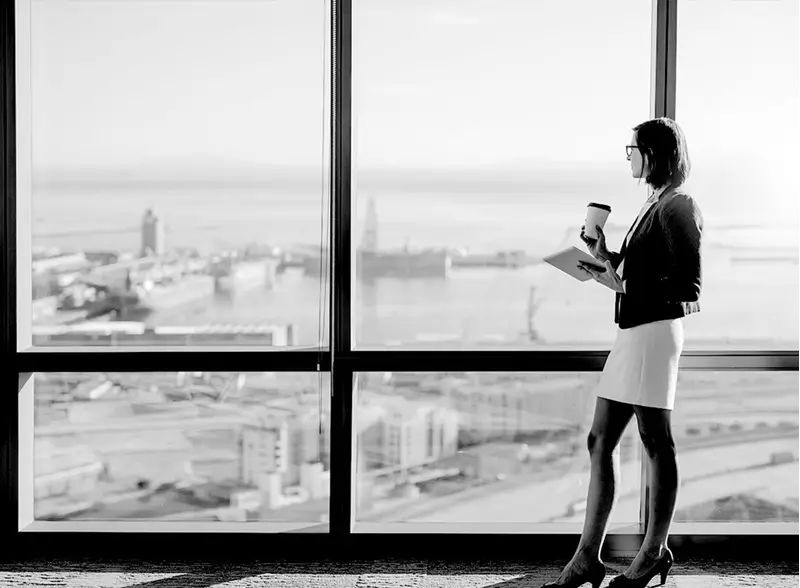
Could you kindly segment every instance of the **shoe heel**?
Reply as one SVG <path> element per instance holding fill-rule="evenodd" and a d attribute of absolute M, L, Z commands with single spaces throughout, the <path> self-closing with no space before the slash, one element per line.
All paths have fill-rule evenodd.
<path fill-rule="evenodd" d="M 606 570 L 605 565 L 601 563 L 600 565 L 596 567 L 592 577 L 590 581 L 591 581 L 592 588 L 599 588 L 606 575 Z"/>
<path fill-rule="evenodd" d="M 666 579 L 671 568 L 673 562 L 668 560 L 667 560 L 663 569 L 662 570 L 660 575 L 661 579 L 661 585 L 664 585 L 666 583 Z"/>

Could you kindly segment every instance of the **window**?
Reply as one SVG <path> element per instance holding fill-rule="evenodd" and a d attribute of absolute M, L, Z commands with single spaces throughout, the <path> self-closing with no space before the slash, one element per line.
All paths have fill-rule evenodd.
<path fill-rule="evenodd" d="M 16 171 L 17 191 L 3 183 L 1 285 L 11 295 L 0 307 L 1 346 L 19 376 L 19 394 L 5 394 L 3 455 L 19 457 L 5 474 L 7 501 L 19 511 L 20 531 L 114 530 L 133 544 L 179 528 L 191 547 L 209 545 L 203 533 L 224 533 L 227 549 L 251 543 L 252 532 L 293 531 L 322 533 L 328 542 L 365 531 L 408 531 L 508 532 L 510 521 L 520 521 L 545 535 L 581 532 L 589 472 L 586 439 L 594 405 L 593 389 L 614 336 L 612 292 L 576 282 L 541 264 L 542 256 L 575 243 L 588 201 L 607 201 L 614 209 L 606 229 L 612 248 L 618 247 L 646 192 L 630 175 L 623 149 L 634 125 L 653 116 L 675 116 L 687 132 L 694 161 L 692 189 L 706 214 L 707 239 L 704 311 L 689 319 L 674 426 L 685 475 L 674 531 L 797 534 L 797 349 L 796 312 L 797 254 L 784 246 L 798 231 L 778 220 L 797 207 L 784 172 L 798 155 L 782 126 L 797 128 L 797 113 L 773 96 L 798 97 L 798 81 L 762 68 L 753 89 L 736 87 L 727 68 L 751 68 L 750 57 L 731 52 L 718 75 L 697 31 L 713 10 L 682 0 L 680 27 L 674 0 L 552 3 L 392 2 L 385 0 L 101 3 L 85 1 L 15 0 L 16 35 L 16 77 L 9 76 L 8 45 L 0 52 L 3 80 L 14 80 L 16 125 L 3 125 L 4 144 L 17 147 L 2 160 L 4 178 Z M 645 457 L 633 423 L 619 446 L 623 474 L 610 534 L 643 532 L 647 502 Z M 716 39 L 725 48 L 754 27 L 795 26 L 787 3 L 718 3 L 726 28 Z M 780 45 L 796 28 L 755 43 L 757 59 L 797 66 L 797 55 Z M 725 109 L 751 137 L 737 143 L 707 105 L 725 88 Z M 549 497 L 529 510 L 507 508 L 537 491 Z M 762 156 L 753 136 L 781 148 Z M 10 92 L 0 92 L 0 112 L 11 113 Z M 291 538 L 283 534 L 262 539 L 278 546 Z M 720 173 L 718 154 L 737 165 Z M 753 182 L 765 190 L 749 200 Z"/>
<path fill-rule="evenodd" d="M 579 235 L 588 201 L 604 201 L 614 208 L 607 230 L 610 243 L 618 248 L 647 191 L 632 178 L 624 150 L 633 126 L 649 118 L 651 57 L 651 3 L 626 0 L 610 4 L 587 1 L 542 3 L 513 0 L 492 3 L 480 2 L 356 0 L 353 4 L 353 217 L 355 346 L 362 349 L 395 346 L 432 349 L 522 347 L 606 348 L 613 339 L 613 293 L 593 283 L 580 283 L 541 262 L 542 257 L 571 245 L 582 246 Z"/>
<path fill-rule="evenodd" d="M 382 522 L 493 523 L 502 522 L 583 523 L 590 465 L 586 440 L 594 413 L 596 373 L 466 373 L 457 375 L 436 373 L 416 374 L 428 389 L 438 387 L 438 394 L 422 393 L 419 388 L 397 387 L 392 379 L 373 373 L 360 374 L 356 418 L 359 454 L 387 454 L 388 448 L 373 444 L 367 434 L 375 429 L 406 425 L 409 437 L 423 443 L 428 432 L 417 415 L 424 410 L 436 415 L 435 424 L 444 440 L 435 455 L 400 464 L 384 458 L 375 468 L 359 461 L 359 521 Z M 678 452 L 681 482 L 675 522 L 789 522 L 798 520 L 798 389 L 794 372 L 685 372 L 680 374 L 672 428 Z M 612 514 L 612 523 L 629 523 L 639 520 L 641 460 L 645 459 L 634 415 L 618 447 L 621 466 L 617 505 Z M 478 411 L 464 398 L 478 394 L 481 389 L 490 395 L 516 399 L 519 413 L 512 415 L 491 404 Z"/>
<path fill-rule="evenodd" d="M 325 221 L 328 215 L 328 108 L 329 82 L 326 25 L 328 9 L 324 1 L 274 2 L 110 2 L 33 0 L 30 8 L 30 69 L 32 170 L 30 224 L 32 262 L 30 315 L 32 340 L 35 345 L 251 345 L 271 347 L 314 346 L 327 337 L 320 329 L 327 306 L 328 264 Z"/>
<path fill-rule="evenodd" d="M 686 347 L 798 349 L 798 191 L 794 171 L 800 152 L 796 138 L 800 132 L 800 81 L 797 74 L 800 63 L 797 40 L 800 29 L 797 1 L 750 2 L 681 0 L 678 12 L 677 43 L 676 118 L 686 135 L 693 167 L 687 186 L 705 214 L 702 310 L 687 326 Z"/>
<path fill-rule="evenodd" d="M 122 520 L 179 521 L 265 521 L 287 523 L 326 523 L 330 490 L 330 382 L 327 374 L 279 372 L 98 373 L 36 373 L 33 388 L 34 422 L 32 487 L 33 511 L 35 520 L 105 521 Z"/>

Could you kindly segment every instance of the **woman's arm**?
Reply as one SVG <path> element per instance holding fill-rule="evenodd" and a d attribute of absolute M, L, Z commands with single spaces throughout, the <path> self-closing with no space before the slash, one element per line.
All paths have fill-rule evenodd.
<path fill-rule="evenodd" d="M 668 260 L 666 276 L 660 280 L 659 288 L 662 292 L 662 297 L 672 301 L 687 302 L 697 301 L 700 295 L 702 274 L 701 261 L 701 243 L 703 223 L 700 211 L 692 198 L 688 195 L 678 194 L 661 211 L 660 219 Z"/>

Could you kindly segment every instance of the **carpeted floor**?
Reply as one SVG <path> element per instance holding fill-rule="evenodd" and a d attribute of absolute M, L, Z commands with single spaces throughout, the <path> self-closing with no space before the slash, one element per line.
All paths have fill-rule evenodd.
<path fill-rule="evenodd" d="M 286 561 L 269 563 L 251 562 L 245 565 L 196 562 L 61 561 L 0 563 L 0 587 L 18 587 L 119 588 L 126 587 L 161 588 L 251 588 L 264 587 L 297 588 L 538 588 L 545 582 L 555 580 L 566 561 L 543 564 L 535 564 L 516 561 L 472 561 L 463 563 L 430 561 L 384 561 L 377 562 L 359 561 L 348 563 L 319 561 L 312 563 Z M 753 563 L 689 560 L 675 563 L 667 580 L 666 587 L 696 588 L 735 587 L 798 587 L 798 562 L 763 562 Z M 608 570 L 603 586 L 626 569 L 631 559 L 608 559 L 606 563 Z M 657 586 L 660 580 L 657 576 L 649 586 Z"/>

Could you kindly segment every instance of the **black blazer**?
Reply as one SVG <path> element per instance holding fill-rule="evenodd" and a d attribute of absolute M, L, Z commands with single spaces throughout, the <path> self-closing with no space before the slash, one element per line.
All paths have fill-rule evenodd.
<path fill-rule="evenodd" d="M 701 289 L 701 240 L 703 225 L 701 212 L 693 199 L 679 186 L 666 189 L 648 210 L 619 253 L 611 253 L 611 263 L 616 271 L 624 257 L 625 261 L 621 278 L 625 280 L 626 293 L 616 295 L 615 322 L 622 329 L 660 320 L 680 318 L 699 311 L 699 300 Z"/>

